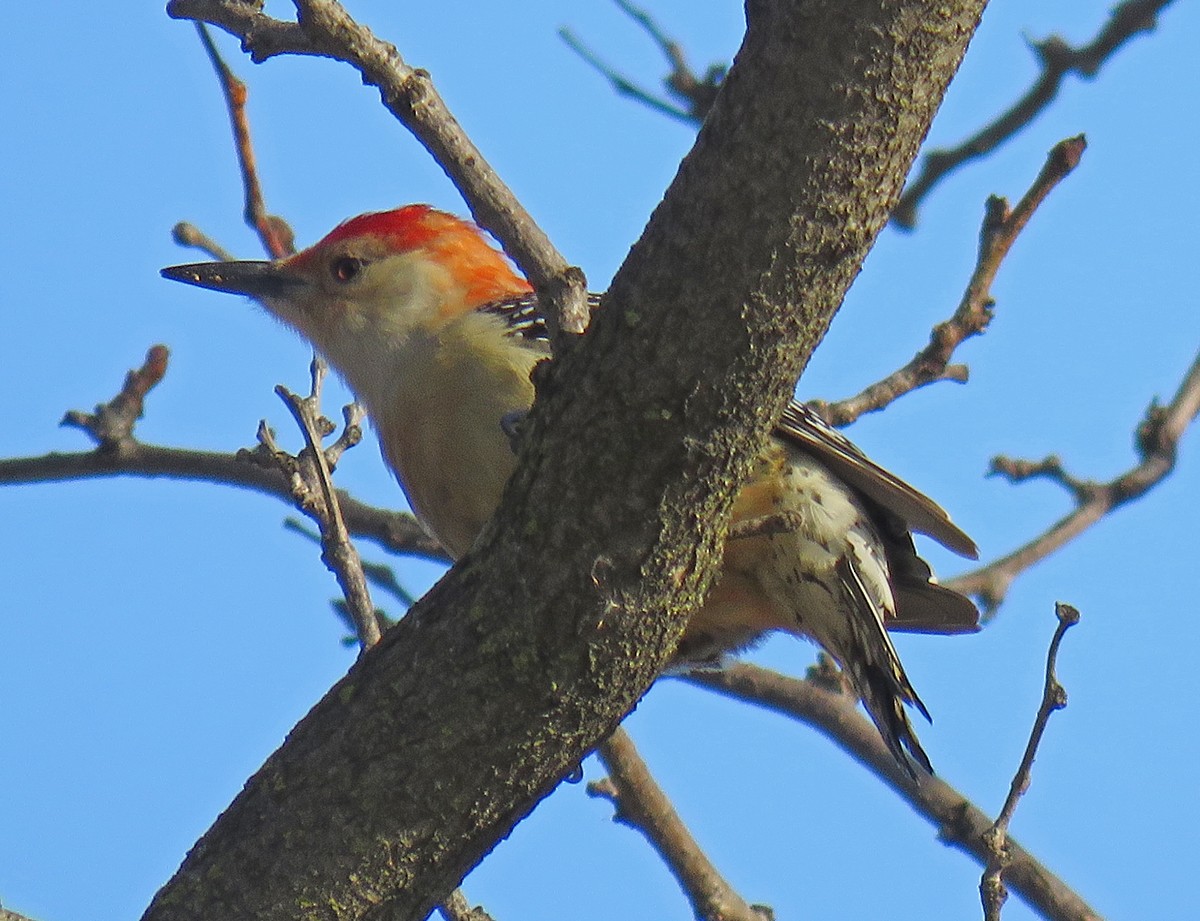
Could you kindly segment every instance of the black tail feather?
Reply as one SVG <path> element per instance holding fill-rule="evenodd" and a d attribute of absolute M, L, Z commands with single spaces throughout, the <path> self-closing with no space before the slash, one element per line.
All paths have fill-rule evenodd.
<path fill-rule="evenodd" d="M 904 706 L 906 694 L 893 675 L 876 666 L 868 666 L 854 681 L 868 714 L 872 718 L 891 754 L 913 781 L 918 780 L 913 765 L 914 761 L 928 773 L 933 774 L 932 764 L 917 737 Z M 913 693 L 910 702 L 928 719 L 928 713 L 918 697 Z"/>
<path fill-rule="evenodd" d="M 833 650 L 847 672 L 868 713 L 896 761 L 915 783 L 917 776 L 913 762 L 933 774 L 930 761 L 917 738 L 905 708 L 905 704 L 914 706 L 928 720 L 932 721 L 927 709 L 911 685 L 884 626 L 883 615 L 867 590 L 852 560 L 843 556 L 837 568 L 852 614 L 841 648 Z"/>

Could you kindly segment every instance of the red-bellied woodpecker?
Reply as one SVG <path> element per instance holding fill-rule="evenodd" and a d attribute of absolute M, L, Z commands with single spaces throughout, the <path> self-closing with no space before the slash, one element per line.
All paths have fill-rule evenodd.
<path fill-rule="evenodd" d="M 533 291 L 474 225 L 421 204 L 346 220 L 312 248 L 281 261 L 204 263 L 163 269 L 166 277 L 216 290 L 249 295 L 309 340 L 344 377 L 374 422 L 384 455 L 422 523 L 455 558 L 466 552 L 496 507 L 515 460 L 503 420 L 528 408 L 534 396 L 529 373 L 550 353 Z M 878 466 L 801 404 L 791 404 L 734 505 L 734 535 L 726 544 L 722 573 L 704 605 L 692 618 L 676 655 L 683 664 L 746 646 L 767 631 L 780 630 L 811 638 L 839 661 L 896 759 L 912 774 L 904 749 L 928 771 L 929 761 L 912 731 L 904 704 L 928 713 L 913 689 L 884 628 L 952 634 L 977 630 L 977 611 L 967 599 L 936 584 L 914 548 L 910 530 L 927 534 L 961 555 L 976 556 L 975 545 L 934 502 Z"/>

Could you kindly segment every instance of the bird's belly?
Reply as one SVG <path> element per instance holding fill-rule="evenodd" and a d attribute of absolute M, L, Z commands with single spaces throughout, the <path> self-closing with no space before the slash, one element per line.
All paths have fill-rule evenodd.
<path fill-rule="evenodd" d="M 392 400 L 377 418 L 384 457 L 397 476 L 418 519 L 455 559 L 467 552 L 498 505 L 506 482 L 515 466 L 515 454 L 501 423 L 507 413 L 528 408 L 534 392 L 528 376 L 537 356 L 517 352 L 518 362 L 502 351 L 495 356 L 464 348 L 448 350 L 455 355 L 467 354 L 472 360 L 454 360 L 439 351 L 412 355 L 398 389 L 405 398 Z"/>
<path fill-rule="evenodd" d="M 386 460 L 395 472 L 415 514 L 429 533 L 456 559 L 468 550 L 498 505 L 504 485 L 514 466 L 514 457 L 507 441 L 500 429 L 499 414 L 494 422 L 495 432 L 466 425 L 462 420 L 435 410 L 428 420 L 413 417 L 413 431 L 421 432 L 420 438 L 406 437 L 381 441 Z"/>
<path fill-rule="evenodd" d="M 747 646 L 767 631 L 781 630 L 813 639 L 825 645 L 839 633 L 845 614 L 840 609 L 838 579 L 835 569 L 839 558 L 847 552 L 860 561 L 871 591 L 885 610 L 893 609 L 886 568 L 867 517 L 847 490 L 817 461 L 774 444 L 759 459 L 754 472 L 734 503 L 732 533 L 726 544 L 722 570 L 704 605 L 693 615 L 679 649 L 679 659 L 702 658 Z"/>

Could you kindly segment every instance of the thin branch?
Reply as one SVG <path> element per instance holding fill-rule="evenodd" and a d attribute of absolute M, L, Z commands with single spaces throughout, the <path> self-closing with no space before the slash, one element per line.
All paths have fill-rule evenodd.
<path fill-rule="evenodd" d="M 260 424 L 259 437 L 264 447 L 273 454 L 289 474 L 294 498 L 298 504 L 316 520 L 321 532 L 322 560 L 335 576 L 345 597 L 363 651 L 378 643 L 381 633 L 358 553 L 350 539 L 331 478 L 331 470 L 344 451 L 361 441 L 361 423 L 365 413 L 354 403 L 344 409 L 345 424 L 341 436 L 327 449 L 322 447 L 323 438 L 334 431 L 334 425 L 320 413 L 320 397 L 325 371 L 324 363 L 314 358 L 311 367 L 311 388 L 309 396 L 301 398 L 283 386 L 276 387 L 276 391 L 305 435 L 307 446 L 296 458 L 279 451 L 265 422 Z"/>
<path fill-rule="evenodd" d="M 323 360 L 315 355 L 311 364 L 311 387 L 309 397 L 301 398 L 280 385 L 275 389 L 303 432 L 308 446 L 296 459 L 278 451 L 265 421 L 259 425 L 259 438 L 287 474 L 295 501 L 309 510 L 320 530 L 322 560 L 339 582 L 362 652 L 377 643 L 381 635 L 380 622 L 372 602 L 360 557 L 349 536 L 330 474 L 343 452 L 361 441 L 361 422 L 366 413 L 356 404 L 345 407 L 343 432 L 329 448 L 322 448 L 322 439 L 335 428 L 320 412 L 320 393 L 327 369 Z M 271 259 L 281 259 L 295 253 L 294 234 L 286 220 L 267 212 L 247 112 L 248 89 L 225 62 L 204 23 L 196 22 L 194 26 L 219 80 L 230 120 L 245 197 L 244 219 L 257 233 Z M 176 238 L 183 236 L 177 224 Z"/>
<path fill-rule="evenodd" d="M 1036 210 L 1049 194 L 1079 163 L 1086 148 L 1086 140 L 1082 135 L 1059 142 L 1050 152 L 1046 162 L 1029 189 L 1011 211 L 1007 199 L 991 196 L 986 203 L 976 264 L 954 316 L 933 328 L 928 345 L 903 367 L 853 397 L 832 403 L 812 403 L 831 425 L 847 425 L 865 413 L 880 410 L 902 395 L 934 382 L 944 380 L 966 381 L 968 373 L 965 365 L 949 365 L 954 352 L 962 342 L 985 331 L 993 316 L 992 284 L 1005 257 Z"/>
<path fill-rule="evenodd" d="M 1009 792 L 997 818 L 983 837 L 990 855 L 979 887 L 986 921 L 1000 921 L 1002 907 L 1008 895 L 1003 876 L 1009 866 L 1008 829 L 1019 801 L 1029 787 L 1033 763 L 1051 714 L 1067 705 L 1066 692 L 1056 677 L 1056 666 L 1058 651 L 1066 631 L 1079 622 L 1080 615 L 1077 609 L 1064 603 L 1057 603 L 1055 609 L 1058 625 L 1048 648 L 1043 695 L 1023 757 L 1011 783 Z"/>
<path fill-rule="evenodd" d="M 642 833 L 663 860 L 686 894 L 696 917 L 706 921 L 769 921 L 775 916 L 768 907 L 750 905 L 732 888 L 701 849 L 665 794 L 655 781 L 627 733 L 620 727 L 596 750 L 609 775 L 607 779 L 588 785 L 588 794 L 609 800 L 615 807 L 614 819 Z"/>
<path fill-rule="evenodd" d="M 105 477 L 129 476 L 205 482 L 248 489 L 292 503 L 288 480 L 273 462 L 265 465 L 261 451 L 244 450 L 235 454 L 163 447 L 130 439 L 121 442 L 119 452 L 100 447 L 91 451 L 66 453 L 57 452 L 31 457 L 0 459 L 0 485 L 46 483 Z M 439 562 L 449 562 L 444 550 L 427 534 L 410 514 L 370 506 L 355 499 L 343 490 L 335 492 L 349 532 L 356 537 L 370 539 L 391 552 L 417 556 Z"/>
<path fill-rule="evenodd" d="M 153 346 L 148 350 L 144 364 L 139 369 L 128 371 L 121 391 L 108 403 L 97 405 L 93 413 L 70 410 L 64 416 L 61 425 L 81 429 L 96 441 L 100 452 L 115 456 L 125 454 L 134 445 L 133 428 L 143 414 L 145 396 L 166 374 L 169 355 L 167 347 L 161 344 Z"/>
<path fill-rule="evenodd" d="M 324 364 L 314 359 L 312 370 L 312 391 L 309 397 L 301 399 L 280 386 L 277 391 L 305 433 L 309 448 L 298 459 L 279 451 L 265 422 L 260 425 L 260 440 L 267 453 L 279 465 L 287 483 L 287 491 L 301 509 L 316 521 L 322 532 L 322 558 L 337 577 L 349 604 L 364 649 L 378 641 L 380 633 L 358 557 L 342 517 L 339 498 L 330 481 L 330 471 L 345 450 L 361 440 L 362 411 L 355 405 L 346 408 L 343 434 L 327 449 L 321 449 L 321 439 L 333 430 L 332 423 L 320 416 L 319 400 Z M 171 459 L 205 463 L 230 470 L 228 456 L 175 451 L 141 445 L 132 435 L 135 422 L 142 414 L 145 395 L 165 376 L 168 350 L 161 345 L 150 348 L 144 366 L 127 374 L 122 390 L 110 402 L 97 406 L 94 413 L 67 411 L 62 424 L 80 428 L 97 442 L 97 449 L 89 454 L 69 455 L 50 454 L 39 458 L 22 458 L 0 461 L 0 483 L 35 482 L 73 478 L 88 473 L 145 472 L 148 476 L 170 471 L 152 470 L 149 462 Z M 239 481 L 244 471 L 239 457 L 234 459 Z M 242 481 L 239 485 L 262 486 Z"/>
<path fill-rule="evenodd" d="M 295 252 L 294 233 L 288 223 L 280 217 L 267 212 L 258 174 L 246 107 L 248 96 L 247 86 L 233 72 L 222 57 L 204 24 L 198 22 L 194 25 L 220 82 L 230 121 L 245 194 L 244 220 L 256 232 L 271 259 L 280 259 Z"/>
<path fill-rule="evenodd" d="M 611 83 L 617 94 L 628 96 L 659 112 L 698 127 L 710 110 L 727 72 L 727 67 L 721 64 L 711 65 L 703 77 L 697 75 L 689 65 L 681 45 L 667 34 L 645 10 L 625 0 L 614 0 L 618 7 L 635 21 L 659 47 L 669 64 L 670 71 L 664 81 L 666 88 L 685 103 L 685 107 L 679 107 L 640 87 L 606 63 L 567 27 L 560 28 L 559 35 L 576 54 Z"/>
<path fill-rule="evenodd" d="M 552 336 L 557 346 L 559 331 L 582 332 L 589 319 L 586 279 L 580 269 L 567 263 L 505 185 L 451 115 L 426 72 L 407 65 L 394 46 L 377 38 L 369 29 L 356 23 L 335 0 L 297 0 L 298 22 L 292 23 L 270 18 L 240 0 L 170 0 L 167 13 L 172 17 L 207 22 L 222 28 L 241 39 L 242 46 L 256 63 L 282 53 L 324 55 L 350 64 L 360 72 L 364 81 L 379 88 L 385 106 L 426 147 L 463 195 L 478 223 L 494 232 L 534 286 L 548 309 Z"/>
<path fill-rule="evenodd" d="M 1090 501 L 1102 486 L 1094 481 L 1077 478 L 1066 470 L 1058 456 L 1050 455 L 1039 461 L 1034 461 L 1010 458 L 1000 455 L 992 459 L 989 471 L 990 476 L 1001 476 L 1014 484 L 1036 479 L 1045 479 L 1055 483 L 1072 494 L 1075 501 L 1080 504 Z"/>
<path fill-rule="evenodd" d="M 203 252 L 216 261 L 230 261 L 235 258 L 233 254 L 221 246 L 214 240 L 194 225 L 187 222 L 179 222 L 172 229 L 172 238 L 177 245 L 187 248 L 193 248 Z"/>
<path fill-rule="evenodd" d="M 400 582 L 391 566 L 381 563 L 362 561 L 362 568 L 369 584 L 389 595 L 405 609 L 411 607 L 417 600 Z M 283 523 L 284 529 L 298 534 L 319 546 L 321 542 L 320 532 L 311 529 L 300 520 L 293 518 L 286 518 Z M 339 492 L 339 502 L 344 502 L 344 493 Z"/>
<path fill-rule="evenodd" d="M 558 31 L 560 38 L 586 63 L 607 79 L 616 93 L 633 99 L 660 113 L 694 126 L 696 121 L 692 113 L 679 107 L 641 87 L 605 62 L 570 28 L 563 26 Z"/>
<path fill-rule="evenodd" d="M 646 10 L 625 0 L 614 0 L 619 8 L 631 17 L 657 44 L 670 65 L 671 71 L 664 82 L 671 91 L 688 102 L 692 117 L 697 124 L 703 121 L 712 107 L 728 69 L 726 65 L 718 63 L 710 66 L 703 77 L 698 77 L 688 64 L 682 46 L 661 28 Z"/>
<path fill-rule="evenodd" d="M 695 671 L 682 680 L 789 716 L 814 727 L 883 781 L 916 811 L 937 827 L 940 840 L 971 855 L 982 867 L 989 855 L 982 836 L 991 825 L 990 818 L 951 786 L 936 776 L 923 776 L 916 785 L 892 757 L 874 726 L 860 713 L 852 696 L 807 681 L 789 677 L 744 662 L 719 671 Z M 1100 916 L 1069 887 L 1011 838 L 1008 842 L 1010 863 L 1005 875 L 1014 891 L 1044 916 L 1055 921 L 1099 921 Z"/>
<path fill-rule="evenodd" d="M 1072 47 L 1057 35 L 1030 45 L 1041 66 L 1041 73 L 1025 95 L 1007 111 L 955 148 L 928 151 L 923 157 L 919 175 L 908 185 L 892 214 L 892 221 L 901 228 L 912 229 L 916 223 L 919 204 L 946 175 L 968 161 L 988 154 L 1027 125 L 1054 100 L 1065 77 L 1072 73 L 1087 79 L 1093 78 L 1108 59 L 1133 36 L 1155 29 L 1158 13 L 1173 0 L 1126 0 L 1111 12 L 1110 19 L 1091 42 L 1081 47 Z"/>
<path fill-rule="evenodd" d="M 993 459 L 992 472 L 1016 483 L 1033 478 L 1045 478 L 1062 485 L 1074 498 L 1076 507 L 1046 531 L 1012 553 L 976 570 L 947 581 L 946 586 L 963 594 L 978 596 L 987 614 L 994 613 L 1002 602 L 1012 581 L 1024 571 L 1056 551 L 1117 508 L 1140 497 L 1164 480 L 1174 468 L 1181 436 L 1200 412 L 1200 356 L 1198 352 L 1171 401 L 1164 408 L 1153 401 L 1134 435 L 1140 459 L 1135 466 L 1108 482 L 1084 481 L 1068 475 L 1056 457 L 1034 463 L 1017 461 L 1002 457 Z"/>

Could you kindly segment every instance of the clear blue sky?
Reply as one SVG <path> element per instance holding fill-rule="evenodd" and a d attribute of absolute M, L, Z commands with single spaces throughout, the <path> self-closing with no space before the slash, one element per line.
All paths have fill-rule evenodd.
<path fill-rule="evenodd" d="M 276 501 L 214 485 L 118 480 L 0 489 L 3 600 L 0 611 L 0 901 L 44 921 L 134 919 L 194 842 L 293 725 L 352 662 L 328 603 L 337 590 L 310 543 L 280 529 L 289 510 Z M 1200 11 L 1177 2 L 1155 35 L 1134 40 L 1092 84 L 1071 80 L 1055 107 L 1001 153 L 954 176 L 927 202 L 917 234 L 886 232 L 800 386 L 802 395 L 843 397 L 905 362 L 955 305 L 972 264 L 983 200 L 992 191 L 1019 197 L 1055 140 L 1085 131 L 1091 144 L 1082 167 L 1046 203 L 1000 273 L 994 329 L 962 350 L 973 381 L 915 393 L 850 432 L 874 456 L 937 497 L 994 558 L 1064 514 L 1068 500 L 1052 485 L 1009 486 L 982 476 L 991 454 L 1060 455 L 1076 474 L 1106 479 L 1132 464 L 1131 433 L 1151 397 L 1170 395 L 1200 342 L 1196 242 Z M 0 36 L 5 142 L 0 145 L 4 270 L 0 275 L 0 456 L 82 449 L 86 439 L 56 425 L 64 410 L 107 400 L 153 342 L 169 344 L 173 363 L 137 431 L 148 442 L 228 451 L 251 443 L 262 416 L 298 445 L 273 385 L 305 386 L 308 352 L 248 304 L 160 281 L 159 267 L 193 258 L 170 243 L 171 224 L 188 218 L 246 258 L 261 254 L 240 220 L 241 194 L 221 98 L 190 25 L 169 21 L 156 4 L 132 4 L 119 21 L 105 4 L 21 4 Z M 939 772 L 990 812 L 1001 804 L 1037 704 L 1054 600 L 1077 604 L 1085 619 L 1066 641 L 1059 666 L 1071 706 L 1053 719 L 1012 833 L 1107 916 L 1180 918 L 1195 910 L 1191 884 L 1200 845 L 1195 702 L 1200 693 L 1195 545 L 1200 437 L 1190 432 L 1173 479 L 1020 579 L 996 622 L 976 638 L 897 640 L 913 680 L 937 721 L 920 734 Z M 747 899 L 773 905 L 781 918 L 978 918 L 978 870 L 873 778 L 806 728 L 669 682 L 652 690 L 627 725 L 662 784 L 718 865 Z M 563 251 L 602 289 L 691 145 L 690 130 L 617 96 L 555 37 L 564 23 L 648 85 L 662 72 L 655 48 L 608 2 L 404 3 L 352 0 L 349 8 L 431 73 L 455 114 Z M 416 200 L 461 211 L 455 189 L 347 66 L 316 59 L 277 59 L 255 68 L 225 39 L 228 58 L 251 85 L 251 111 L 268 200 L 309 244 L 344 216 Z M 562 786 L 464 884 L 501 921 L 558 917 L 687 919 L 690 910 L 646 844 L 578 786 Z M 1035 74 L 1021 34 L 1087 39 L 1105 19 L 1108 3 L 1044 4 L 1027 0 L 994 5 L 933 130 L 933 142 L 954 142 L 1013 99 Z M 647 0 L 700 66 L 730 57 L 741 37 L 740 4 Z M 369 442 L 345 458 L 337 480 L 365 500 L 393 507 L 403 501 Z M 812 661 L 811 647 L 777 639 L 751 658 L 797 675 Z M 438 575 L 433 567 L 397 563 L 404 582 L 419 593 Z M 1033 916 L 1013 899 L 1007 920 Z M 959 564 L 931 549 L 945 575 Z"/>

